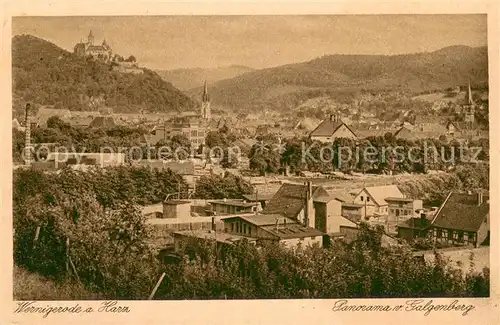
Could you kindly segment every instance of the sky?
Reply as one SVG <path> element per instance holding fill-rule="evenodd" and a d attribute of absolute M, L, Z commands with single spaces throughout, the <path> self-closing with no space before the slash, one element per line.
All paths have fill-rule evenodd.
<path fill-rule="evenodd" d="M 243 65 L 255 68 L 265 68 L 291 63 L 307 61 L 324 55 L 335 54 L 395 54 L 431 51 L 454 45 L 482 46 L 487 45 L 487 24 L 486 15 L 338 15 L 320 16 L 311 15 L 307 16 L 128 16 L 114 17 L 110 16 L 92 17 L 14 17 L 12 23 L 12 35 L 29 34 L 48 40 L 71 52 L 75 44 L 86 37 L 91 29 L 97 43 L 105 39 L 114 52 L 126 57 L 133 54 L 140 64 L 151 69 L 202 68 L 212 68 L 233 65 Z"/>

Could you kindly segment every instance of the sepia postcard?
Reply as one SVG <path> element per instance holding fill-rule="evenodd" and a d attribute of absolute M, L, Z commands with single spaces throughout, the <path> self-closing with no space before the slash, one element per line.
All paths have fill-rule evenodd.
<path fill-rule="evenodd" d="M 433 324 L 500 324 L 498 245 L 498 178 L 499 134 L 494 126 L 499 124 L 499 5 L 496 1 L 344 2 L 291 3 L 281 2 L 127 2 L 93 1 L 84 3 L 58 2 L 48 4 L 22 2 L 5 4 L 2 24 L 3 132 L 1 242 L 2 249 L 0 323 L 5 324 L 321 324 Z"/>

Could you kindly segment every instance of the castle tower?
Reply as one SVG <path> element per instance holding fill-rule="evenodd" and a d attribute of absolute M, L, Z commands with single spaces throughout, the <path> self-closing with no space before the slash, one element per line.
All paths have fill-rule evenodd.
<path fill-rule="evenodd" d="M 211 116 L 210 105 L 210 99 L 208 93 L 207 82 L 205 78 L 204 88 L 202 98 L 201 113 L 201 117 L 206 120 L 210 120 Z"/>
<path fill-rule="evenodd" d="M 26 104 L 25 113 L 25 121 L 26 125 L 25 132 L 25 149 L 24 156 L 25 164 L 30 166 L 33 161 L 32 156 L 31 135 L 31 106 L 28 102 L 28 104 Z"/>
<path fill-rule="evenodd" d="M 91 30 L 90 31 L 88 37 L 88 43 L 89 45 L 93 45 L 94 43 L 94 37 Z"/>

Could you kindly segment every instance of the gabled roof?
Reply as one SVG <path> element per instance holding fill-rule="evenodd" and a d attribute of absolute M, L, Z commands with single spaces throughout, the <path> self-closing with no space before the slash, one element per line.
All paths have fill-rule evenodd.
<path fill-rule="evenodd" d="M 489 196 L 483 194 L 483 203 L 478 206 L 478 194 L 470 194 L 451 192 L 436 214 L 433 220 L 432 225 L 436 227 L 466 231 L 477 231 L 484 221 L 489 212 L 489 204 L 488 202 Z"/>
<path fill-rule="evenodd" d="M 281 214 L 287 217 L 295 218 L 303 208 L 305 204 L 307 186 L 299 184 L 283 184 L 278 191 L 267 204 L 263 212 L 265 214 Z M 329 197 L 328 192 L 321 186 L 312 186 L 312 196 L 313 202 L 316 198 L 323 197 Z"/>
<path fill-rule="evenodd" d="M 446 124 L 446 128 L 449 128 L 450 125 L 452 125 L 458 130 L 462 129 L 462 127 L 461 123 L 460 123 L 456 121 L 448 121 Z"/>
<path fill-rule="evenodd" d="M 381 186 L 365 187 L 360 193 L 364 190 L 368 193 L 375 203 L 379 206 L 389 204 L 384 199 L 388 197 L 394 198 L 399 197 L 404 197 L 404 196 L 396 185 L 384 185 L 386 186 Z"/>
<path fill-rule="evenodd" d="M 343 125 L 344 125 L 354 134 L 355 134 L 345 123 L 340 120 L 334 121 L 333 121 L 329 118 L 327 118 L 320 123 L 310 134 L 311 137 L 316 136 L 331 136 Z"/>
<path fill-rule="evenodd" d="M 98 116 L 94 118 L 90 124 L 91 127 L 111 127 L 116 125 L 114 120 L 112 116 Z"/>

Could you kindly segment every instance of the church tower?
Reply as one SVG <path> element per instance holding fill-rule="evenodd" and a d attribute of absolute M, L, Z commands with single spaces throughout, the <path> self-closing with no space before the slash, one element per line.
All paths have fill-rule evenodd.
<path fill-rule="evenodd" d="M 475 120 L 475 103 L 473 102 L 472 95 L 471 87 L 469 81 L 468 88 L 467 97 L 466 99 L 467 103 L 464 108 L 465 112 L 464 121 L 467 127 L 468 128 L 472 128 L 474 124 Z"/>
<path fill-rule="evenodd" d="M 201 113 L 201 117 L 206 120 L 210 120 L 211 116 L 210 105 L 210 99 L 208 93 L 207 82 L 205 78 L 204 88 L 202 98 Z"/>
<path fill-rule="evenodd" d="M 90 31 L 88 37 L 88 43 L 89 45 L 93 45 L 94 43 L 94 37 L 91 30 Z"/>

